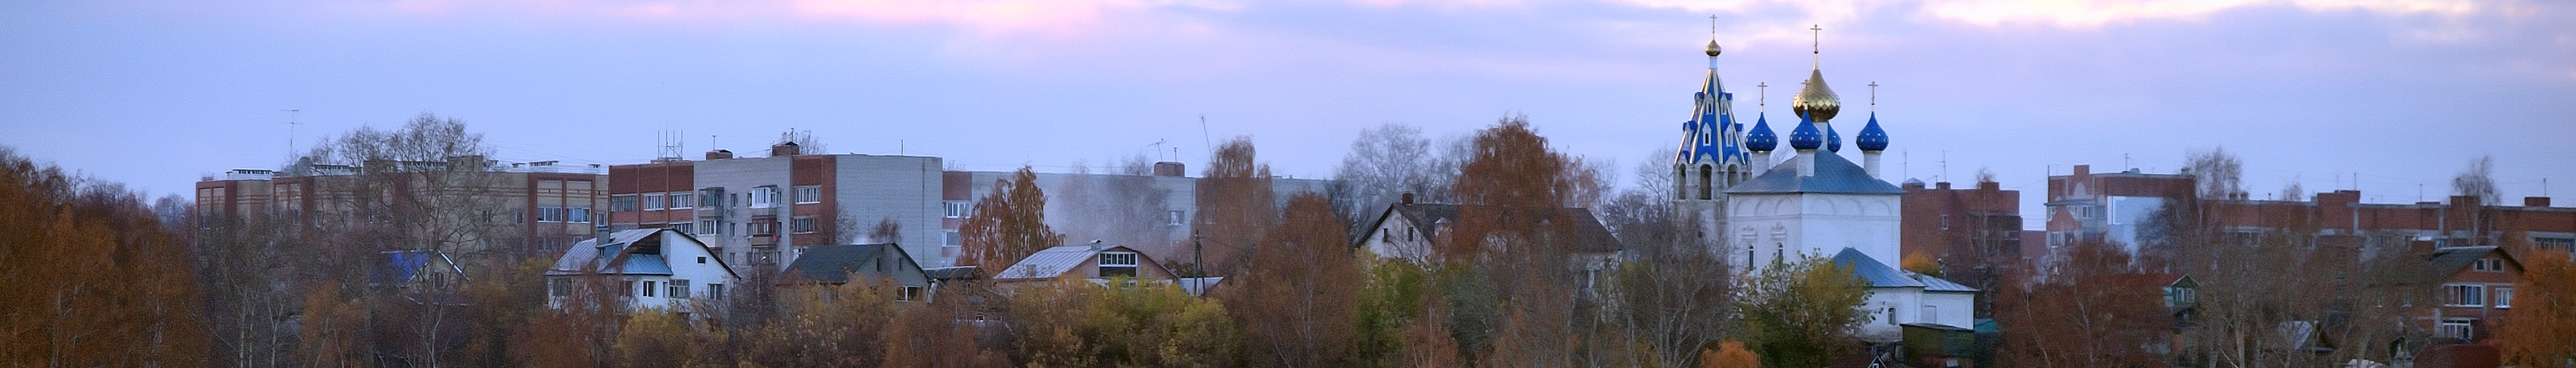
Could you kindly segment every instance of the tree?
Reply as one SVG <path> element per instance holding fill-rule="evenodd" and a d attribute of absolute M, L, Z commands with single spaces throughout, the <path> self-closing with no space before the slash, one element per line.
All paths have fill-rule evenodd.
<path fill-rule="evenodd" d="M 2479 199 L 2483 205 L 2497 205 L 2500 200 L 2500 192 L 2493 178 L 2493 156 L 2480 156 L 2480 157 L 2471 161 L 2469 165 L 2454 177 L 2452 183 L 2453 195 L 2474 197 Z"/>
<path fill-rule="evenodd" d="M 962 254 L 959 264 L 979 265 L 979 272 L 988 278 L 1029 255 L 1046 248 L 1063 244 L 1063 235 L 1055 232 L 1045 223 L 1046 194 L 1036 185 L 1036 177 L 1031 168 L 1024 166 L 1014 173 L 1010 179 L 996 181 L 993 190 L 975 203 L 972 213 L 960 228 L 960 235 L 963 239 Z"/>
<path fill-rule="evenodd" d="M 1996 293 L 1999 323 L 2011 327 L 1998 354 L 2007 366 L 2147 367 L 2162 364 L 2150 347 L 2165 343 L 2171 320 L 2163 306 L 2161 292 L 2169 277 L 2139 272 L 2126 252 L 2107 244 L 2087 243 L 2074 246 L 2061 262 L 2045 269 L 2053 272 L 2041 278 L 2036 275 L 2016 275 L 2019 282 L 2007 282 Z"/>
<path fill-rule="evenodd" d="M 2207 199 L 2230 199 L 2243 195 L 2244 191 L 2241 184 L 2242 162 L 2239 158 L 2220 147 L 2215 147 L 2207 151 L 2197 151 L 2187 154 L 2187 172 L 2197 178 L 2199 198 Z"/>
<path fill-rule="evenodd" d="M 716 367 L 729 366 L 718 350 L 724 346 L 726 337 L 721 330 L 700 328 L 685 315 L 664 309 L 643 309 L 627 315 L 625 321 L 618 329 L 615 347 L 620 365 L 627 367 Z"/>
<path fill-rule="evenodd" d="M 1565 181 L 1569 158 L 1548 148 L 1545 139 L 1532 130 L 1525 115 L 1506 116 L 1474 136 L 1474 153 L 1467 161 L 1454 187 L 1460 207 L 1456 220 L 1435 240 L 1435 251 L 1449 264 L 1466 266 L 1475 279 L 1451 280 L 1451 302 L 1462 337 L 1460 345 L 1483 366 L 1567 366 L 1579 358 L 1582 337 L 1579 325 L 1591 322 L 1576 311 L 1590 295 L 1576 282 L 1593 270 L 1572 263 L 1570 250 L 1586 240 L 1569 236 L 1579 220 L 1560 210 L 1574 186 Z M 1498 308 L 1488 313 L 1470 308 L 1478 306 Z"/>
<path fill-rule="evenodd" d="M 1210 300 L 1191 296 L 1172 284 L 1135 281 L 1124 277 L 1111 279 L 1106 286 L 1072 278 L 1023 288 L 1012 301 L 1011 318 L 1025 366 L 1060 367 L 1229 367 L 1241 364 L 1240 347 L 1244 336 L 1222 305 Z"/>
<path fill-rule="evenodd" d="M 1769 368 L 1801 368 L 1822 367 L 1835 358 L 1852 352 L 1857 329 L 1872 318 L 1859 309 L 1867 300 L 1867 284 L 1852 273 L 1849 268 L 1838 266 L 1828 258 L 1810 257 L 1784 265 L 1765 268 L 1741 290 L 1738 309 L 1746 326 L 1746 335 L 1756 343 L 1756 350 Z"/>
<path fill-rule="evenodd" d="M 1398 201 L 1403 194 L 1412 193 L 1420 203 L 1450 203 L 1451 185 L 1455 178 L 1456 158 L 1445 154 L 1450 150 L 1436 150 L 1432 140 L 1423 137 L 1420 128 L 1398 123 L 1389 123 L 1362 130 L 1334 173 L 1334 204 L 1337 212 L 1347 214 L 1350 228 L 1363 230 L 1387 206 Z"/>
<path fill-rule="evenodd" d="M 1240 272 L 1243 266 L 1251 262 L 1259 235 L 1277 225 L 1279 218 L 1269 165 L 1258 161 L 1255 148 L 1249 137 L 1236 137 L 1219 145 L 1199 184 L 1197 224 L 1196 229 L 1204 256 L 1203 263 L 1193 274 L 1226 276 Z"/>
<path fill-rule="evenodd" d="M 1002 368 L 1011 366 L 1005 357 L 977 343 L 980 329 L 975 323 L 962 322 L 961 318 L 969 307 L 962 296 L 935 298 L 929 305 L 902 308 L 886 332 L 883 367 L 978 368 Z"/>
<path fill-rule="evenodd" d="M 1701 362 L 1697 367 L 1704 368 L 1755 368 L 1760 367 L 1760 356 L 1745 348 L 1743 343 L 1733 340 L 1722 341 L 1718 350 L 1702 350 Z"/>
<path fill-rule="evenodd" d="M 2576 344 L 2569 341 L 2568 336 L 2576 336 L 2576 261 L 2571 261 L 2568 253 L 2558 250 L 2541 250 L 2521 257 L 2523 272 L 2514 289 L 2512 321 L 2501 328 L 2496 335 L 2503 353 L 2504 365 L 2524 367 L 2576 367 Z"/>
<path fill-rule="evenodd" d="M 128 192 L 122 185 L 69 175 L 59 168 L 39 165 L 8 148 L 0 146 L 0 223 L 11 227 L 0 235 L 0 276 L 11 281 L 0 285 L 0 366 L 205 366 L 210 355 L 195 283 L 189 281 L 187 247 L 171 234 L 138 193 Z"/>
<path fill-rule="evenodd" d="M 884 339 L 896 313 L 895 300 L 898 290 L 890 280 L 853 274 L 848 276 L 848 282 L 838 285 L 809 285 L 782 287 L 781 314 L 740 337 L 748 340 L 747 350 L 742 352 L 742 360 L 769 367 L 868 367 L 884 361 L 886 343 Z"/>
<path fill-rule="evenodd" d="M 1341 220 L 1332 212 L 1329 201 L 1318 194 L 1308 193 L 1291 197 L 1282 228 L 1265 235 L 1261 247 L 1266 262 L 1253 264 L 1247 276 L 1227 282 L 1233 286 L 1219 290 L 1219 294 L 1247 332 L 1248 346 L 1255 367 L 1336 367 L 1356 365 L 1351 352 L 1358 327 L 1355 295 L 1349 291 L 1359 289 L 1359 276 Z"/>
<path fill-rule="evenodd" d="M 1634 168 L 1640 184 L 1618 193 L 1600 212 L 1606 225 L 1626 244 L 1633 257 L 1619 268 L 1611 284 L 1609 314 L 1617 317 L 1619 332 L 1637 341 L 1651 358 L 1636 365 L 1681 366 L 1704 353 L 1711 342 L 1737 328 L 1731 321 L 1734 268 L 1700 241 L 1697 232 L 1689 229 L 1694 222 L 1672 208 L 1669 167 L 1649 161 Z M 1662 149 L 1646 157 L 1665 158 L 1674 156 L 1671 149 Z"/>

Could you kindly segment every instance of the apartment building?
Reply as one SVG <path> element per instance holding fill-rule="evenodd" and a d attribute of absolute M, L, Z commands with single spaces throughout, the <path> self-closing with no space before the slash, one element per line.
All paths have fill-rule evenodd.
<path fill-rule="evenodd" d="M 397 212 L 404 218 L 430 218 L 478 227 L 471 232 L 439 231 L 439 235 L 422 234 L 444 252 L 469 256 L 495 252 L 552 253 L 573 242 L 593 236 L 592 211 L 606 202 L 607 171 L 600 165 L 565 165 L 557 161 L 503 163 L 478 156 L 461 156 L 442 162 L 404 161 L 372 161 L 357 165 L 318 164 L 308 158 L 283 169 L 235 169 L 203 177 L 194 187 L 203 227 L 250 225 L 282 220 L 304 228 L 354 226 Z M 427 250 L 428 244 L 386 244 L 387 250 Z"/>

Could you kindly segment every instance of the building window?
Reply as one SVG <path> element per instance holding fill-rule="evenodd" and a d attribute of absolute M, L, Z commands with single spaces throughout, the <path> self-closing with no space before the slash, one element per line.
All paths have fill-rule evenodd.
<path fill-rule="evenodd" d="M 967 202 L 952 201 L 944 203 L 946 218 L 967 218 L 971 213 L 971 204 Z"/>
<path fill-rule="evenodd" d="M 644 194 L 642 197 L 642 209 L 647 210 L 659 210 L 665 208 L 665 194 Z"/>
<path fill-rule="evenodd" d="M 667 195 L 668 199 L 666 204 L 668 209 L 682 209 L 691 208 L 694 204 L 694 195 L 689 192 L 674 192 Z"/>
<path fill-rule="evenodd" d="M 589 208 L 585 207 L 571 207 L 565 209 L 568 222 L 583 223 L 591 222 Z"/>
<path fill-rule="evenodd" d="M 683 223 L 674 223 L 668 224 L 669 228 L 679 231 L 685 234 L 696 235 L 694 223 L 681 222 Z"/>
<path fill-rule="evenodd" d="M 943 245 L 948 246 L 962 246 L 963 241 L 961 231 L 949 230 L 943 232 Z"/>
<path fill-rule="evenodd" d="M 678 280 L 676 279 L 669 282 L 667 288 L 667 295 L 672 298 L 685 299 L 689 297 L 690 289 L 690 285 L 688 280 Z"/>
<path fill-rule="evenodd" d="M 816 219 L 812 217 L 798 217 L 791 219 L 791 231 L 794 233 L 812 233 L 816 231 Z"/>
<path fill-rule="evenodd" d="M 751 198 L 749 200 L 751 208 L 764 208 L 773 207 L 776 203 L 776 196 L 777 192 L 775 187 L 764 186 L 755 189 L 749 192 Z"/>
<path fill-rule="evenodd" d="M 648 297 L 652 297 L 656 296 L 656 281 L 642 281 L 641 296 Z"/>
<path fill-rule="evenodd" d="M 549 295 L 555 297 L 566 297 L 570 295 L 571 283 L 571 279 L 559 278 L 548 280 L 548 285 Z"/>
<path fill-rule="evenodd" d="M 1170 225 L 1185 225 L 1187 220 L 1186 213 L 1187 212 L 1175 210 L 1173 211 L 1167 211 L 1167 223 Z"/>
<path fill-rule="evenodd" d="M 821 203 L 821 192 L 819 186 L 799 186 L 793 188 L 793 198 L 795 202 L 800 204 L 811 203 Z"/>
<path fill-rule="evenodd" d="M 2537 248 L 2544 250 L 2555 250 L 2563 252 L 2576 252 L 2576 238 L 2547 238 L 2535 237 L 2533 240 Z"/>
<path fill-rule="evenodd" d="M 725 298 L 725 291 L 724 284 L 716 283 L 707 284 L 708 298 L 721 299 Z"/>
<path fill-rule="evenodd" d="M 2446 306 L 2469 307 L 2479 307 L 2484 306 L 2484 285 L 2444 285 L 2447 295 Z"/>
<path fill-rule="evenodd" d="M 638 210 L 637 199 L 636 195 L 615 195 L 610 198 L 611 211 L 622 212 L 630 212 Z"/>
<path fill-rule="evenodd" d="M 2494 308 L 2510 308 L 2514 293 L 2514 289 L 2509 287 L 2499 287 L 2494 289 L 2493 302 Z"/>
<path fill-rule="evenodd" d="M 2470 319 L 2447 319 L 2440 322 L 2437 333 L 2440 337 L 2463 339 L 2469 339 L 2473 337 L 2474 320 Z"/>
<path fill-rule="evenodd" d="M 2478 271 L 2497 272 L 2504 271 L 2503 260 L 2498 258 L 2488 258 L 2472 261 L 2472 269 Z"/>
<path fill-rule="evenodd" d="M 898 300 L 905 301 L 917 301 L 922 300 L 923 288 L 920 286 L 901 286 L 898 295 Z"/>
<path fill-rule="evenodd" d="M 1098 260 L 1098 272 L 1100 277 L 1111 277 L 1122 276 L 1133 277 L 1137 275 L 1138 254 L 1134 253 L 1120 252 L 1106 252 L 1100 254 Z"/>
<path fill-rule="evenodd" d="M 560 222 L 564 221 L 564 212 L 562 207 L 555 207 L 547 206 L 538 208 L 537 222 Z"/>
<path fill-rule="evenodd" d="M 636 281 L 628 280 L 621 282 L 621 288 L 626 292 L 620 294 L 630 296 L 635 295 L 636 289 L 635 287 Z"/>
<path fill-rule="evenodd" d="M 777 229 L 777 224 L 774 219 L 764 218 L 759 219 L 755 219 L 746 224 L 747 228 L 745 233 L 755 236 L 766 236 L 774 234 Z"/>

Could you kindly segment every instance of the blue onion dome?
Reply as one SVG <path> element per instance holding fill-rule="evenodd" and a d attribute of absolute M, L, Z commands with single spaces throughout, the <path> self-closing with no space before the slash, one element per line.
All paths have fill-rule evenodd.
<path fill-rule="evenodd" d="M 1825 129 L 1826 149 L 1830 152 L 1838 152 L 1842 145 L 1838 132 L 1830 126 Z"/>
<path fill-rule="evenodd" d="M 1812 120 L 1802 118 L 1800 123 L 1793 131 L 1790 140 L 1792 148 L 1800 150 L 1811 150 L 1822 146 L 1824 142 L 1824 136 L 1816 127 Z"/>
<path fill-rule="evenodd" d="M 1857 147 L 1865 151 L 1883 151 L 1889 144 L 1888 137 L 1875 118 L 1873 112 L 1864 129 L 1855 138 L 1855 143 Z"/>
<path fill-rule="evenodd" d="M 1745 136 L 1744 140 L 1748 150 L 1759 152 L 1766 152 L 1774 150 L 1778 145 L 1778 137 L 1767 124 L 1767 117 L 1757 117 L 1757 122 Z"/>

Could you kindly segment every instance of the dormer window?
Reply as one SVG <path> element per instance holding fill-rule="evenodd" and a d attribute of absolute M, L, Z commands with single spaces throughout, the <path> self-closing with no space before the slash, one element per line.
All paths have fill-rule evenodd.
<path fill-rule="evenodd" d="M 1105 252 L 1098 255 L 1098 277 L 1110 277 L 1123 276 L 1132 277 L 1137 276 L 1138 254 L 1129 252 Z"/>

